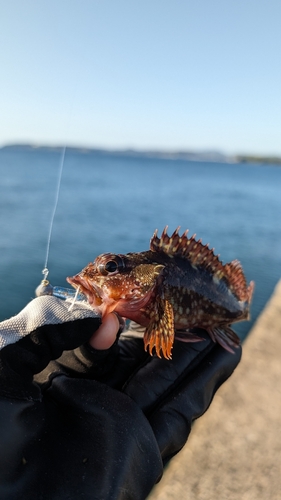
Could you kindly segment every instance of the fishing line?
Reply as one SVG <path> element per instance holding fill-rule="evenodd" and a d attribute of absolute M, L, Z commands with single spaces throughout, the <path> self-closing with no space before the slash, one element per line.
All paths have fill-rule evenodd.
<path fill-rule="evenodd" d="M 76 300 L 80 301 L 85 300 L 85 296 L 79 293 L 80 287 L 76 290 L 63 287 L 59 286 L 52 286 L 47 278 L 49 273 L 48 265 L 50 248 L 52 234 L 55 216 L 56 214 L 60 191 L 62 177 L 65 161 L 66 146 L 64 146 L 62 150 L 61 158 L 59 168 L 57 184 L 55 192 L 55 199 L 50 221 L 47 243 L 46 255 L 45 260 L 45 264 L 42 273 L 44 277 L 39 286 L 36 288 L 35 293 L 37 297 L 44 295 L 53 295 L 63 300 L 68 299 L 73 299 L 72 305 L 70 306 L 69 310 L 71 310 Z"/>
<path fill-rule="evenodd" d="M 54 220 L 57 209 L 58 202 L 59 198 L 61 183 L 62 176 L 65 160 L 66 146 L 64 146 L 62 151 L 58 177 L 55 195 L 55 200 L 51 217 L 48 236 L 45 263 L 42 273 L 44 276 L 44 280 L 48 280 L 47 279 L 49 272 L 48 267 L 48 263 L 50 247 L 51 239 L 53 228 Z"/>

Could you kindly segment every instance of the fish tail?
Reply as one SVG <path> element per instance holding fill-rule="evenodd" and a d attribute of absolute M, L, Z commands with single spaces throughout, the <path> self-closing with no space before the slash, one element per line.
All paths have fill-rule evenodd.
<path fill-rule="evenodd" d="M 242 267 L 241 263 L 237 260 L 233 260 L 232 262 L 228 263 L 224 266 L 224 270 L 222 274 L 224 274 L 228 281 L 230 289 L 234 294 L 238 300 L 249 304 L 250 305 L 254 288 L 254 283 L 255 282 L 251 281 L 248 287 L 245 276 Z"/>
<path fill-rule="evenodd" d="M 254 291 L 255 285 L 254 281 L 251 281 L 249 284 L 249 285 L 247 289 L 247 301 L 249 305 L 250 305 L 250 304 L 252 300 L 253 293 Z"/>

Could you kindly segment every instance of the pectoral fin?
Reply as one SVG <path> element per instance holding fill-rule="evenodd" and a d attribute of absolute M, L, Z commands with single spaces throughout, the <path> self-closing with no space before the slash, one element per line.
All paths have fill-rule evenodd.
<path fill-rule="evenodd" d="M 153 352 L 154 347 L 158 357 L 161 358 L 161 353 L 167 359 L 171 359 L 171 353 L 174 340 L 174 315 L 172 306 L 168 300 L 157 297 L 155 302 L 155 306 L 150 315 L 151 320 L 144 334 L 144 341 L 145 351 L 147 347 L 151 356 Z"/>

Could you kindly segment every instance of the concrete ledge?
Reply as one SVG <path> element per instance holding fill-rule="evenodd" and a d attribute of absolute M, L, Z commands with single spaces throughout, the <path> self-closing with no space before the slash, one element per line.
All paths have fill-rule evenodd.
<path fill-rule="evenodd" d="M 232 376 L 220 389 L 207 413 L 197 421 L 185 447 L 169 464 L 161 481 L 149 496 L 149 500 L 171 500 L 175 499 L 202 500 L 281 500 L 281 281 L 280 281 L 267 305 L 254 326 L 244 344 L 242 361 Z"/>

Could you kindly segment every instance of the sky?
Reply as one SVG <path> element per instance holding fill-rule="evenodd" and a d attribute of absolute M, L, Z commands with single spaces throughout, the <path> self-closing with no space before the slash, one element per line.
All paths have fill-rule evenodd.
<path fill-rule="evenodd" d="M 242 154 L 281 155 L 281 0 L 26 0 L 0 0 L 0 146 L 15 143 L 96 147 L 119 149 L 125 148 L 167 150 L 218 150 L 228 154 Z"/>

